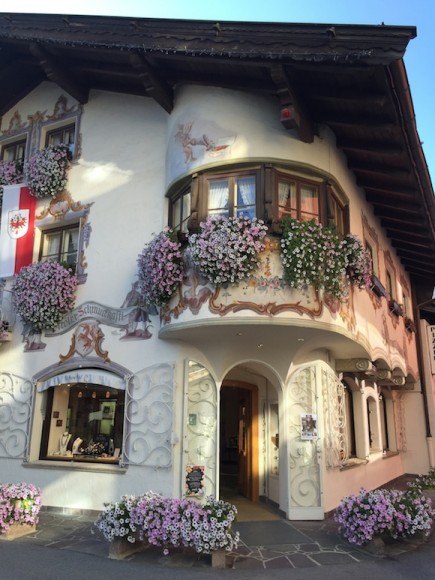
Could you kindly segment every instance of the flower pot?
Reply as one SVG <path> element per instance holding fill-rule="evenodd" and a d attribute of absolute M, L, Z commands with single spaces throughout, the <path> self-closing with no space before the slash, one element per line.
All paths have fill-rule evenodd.
<path fill-rule="evenodd" d="M 30 524 L 24 523 L 16 522 L 11 524 L 8 530 L 0 535 L 0 539 L 10 541 L 24 536 L 36 532 L 36 524 Z"/>
<path fill-rule="evenodd" d="M 226 567 L 226 551 L 224 550 L 216 550 L 211 553 L 211 557 L 212 567 L 214 568 L 218 568 L 222 569 Z"/>
<path fill-rule="evenodd" d="M 140 541 L 130 542 L 125 538 L 116 538 L 109 544 L 109 559 L 122 560 L 127 557 L 133 554 L 143 550 L 148 546 L 147 542 Z"/>
<path fill-rule="evenodd" d="M 8 342 L 12 341 L 12 336 L 13 338 L 12 332 L 6 331 L 0 333 L 0 343 L 3 342 Z"/>

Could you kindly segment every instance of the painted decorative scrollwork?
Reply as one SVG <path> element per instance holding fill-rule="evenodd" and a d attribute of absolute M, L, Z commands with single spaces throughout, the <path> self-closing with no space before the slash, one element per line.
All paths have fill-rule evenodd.
<path fill-rule="evenodd" d="M 28 442 L 33 390 L 31 381 L 21 377 L 8 373 L 2 372 L 0 375 L 0 457 L 15 458 L 25 458 Z"/>
<path fill-rule="evenodd" d="M 348 440 L 346 434 L 345 387 L 332 371 L 322 368 L 321 371 L 321 377 L 323 400 L 324 428 L 324 443 L 325 459 L 327 468 L 331 468 L 338 467 L 348 460 L 349 456 Z"/>
<path fill-rule="evenodd" d="M 288 403 L 289 413 L 288 417 L 289 439 L 289 455 L 291 507 L 319 507 L 321 503 L 321 486 L 317 444 L 317 440 L 301 441 L 301 414 L 317 414 L 318 409 L 317 400 L 316 375 L 316 367 L 312 366 L 300 370 L 292 377 L 289 387 Z"/>
<path fill-rule="evenodd" d="M 407 443 L 405 425 L 405 418 L 404 393 L 395 393 L 394 404 L 394 411 L 395 423 L 397 438 L 397 446 L 398 450 L 405 452 L 407 449 Z"/>
<path fill-rule="evenodd" d="M 173 405 L 174 367 L 170 364 L 160 364 L 145 369 L 127 378 L 125 423 L 124 428 L 124 460 L 126 464 L 160 468 L 169 468 L 172 464 L 171 438 L 173 422 Z"/>
<path fill-rule="evenodd" d="M 204 495 L 216 495 L 216 464 L 217 442 L 217 391 L 215 383 L 210 373 L 202 366 L 192 361 L 189 361 L 187 403 L 187 453 L 187 464 L 204 466 Z"/>

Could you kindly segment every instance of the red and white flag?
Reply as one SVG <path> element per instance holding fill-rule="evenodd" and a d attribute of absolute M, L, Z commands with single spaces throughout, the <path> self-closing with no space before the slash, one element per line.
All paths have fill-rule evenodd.
<path fill-rule="evenodd" d="M 36 198 L 29 193 L 29 188 L 19 184 L 13 185 L 3 186 L 3 198 L 0 228 L 0 278 L 11 276 L 19 272 L 22 267 L 32 263 L 34 238 L 34 229 L 36 202 Z"/>

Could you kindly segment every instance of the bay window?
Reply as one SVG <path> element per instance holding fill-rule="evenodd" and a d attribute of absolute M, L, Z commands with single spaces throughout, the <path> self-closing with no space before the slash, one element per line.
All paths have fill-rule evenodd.
<path fill-rule="evenodd" d="M 348 232 L 348 203 L 345 197 L 330 181 L 316 175 L 312 177 L 292 173 L 286 169 L 264 163 L 253 166 L 243 166 L 238 168 L 198 172 L 173 185 L 168 192 L 169 201 L 169 225 L 177 232 L 184 233 L 197 230 L 200 223 L 209 216 L 238 217 L 245 216 L 251 219 L 255 217 L 262 219 L 273 229 L 283 218 L 290 217 L 300 220 L 314 220 L 325 225 L 334 224 L 341 237 Z"/>

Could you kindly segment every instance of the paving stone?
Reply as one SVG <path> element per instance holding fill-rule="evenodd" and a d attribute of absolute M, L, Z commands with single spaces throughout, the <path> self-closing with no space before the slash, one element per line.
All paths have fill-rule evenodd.
<path fill-rule="evenodd" d="M 235 558 L 234 566 L 232 566 L 236 569 L 260 569 L 264 570 L 264 566 L 262 561 L 254 558 L 245 557 Z"/>
<path fill-rule="evenodd" d="M 300 552 L 307 553 L 319 552 L 321 549 L 318 543 L 308 543 L 306 544 L 300 544 L 298 545 L 298 549 Z"/>
<path fill-rule="evenodd" d="M 307 556 L 301 553 L 297 554 L 293 554 L 288 556 L 289 561 L 292 563 L 295 568 L 314 567 L 318 566 L 319 564 L 312 560 Z"/>
<path fill-rule="evenodd" d="M 290 568 L 294 569 L 294 567 L 290 561 L 284 556 L 280 556 L 282 557 L 272 559 L 265 562 L 264 565 L 266 569 Z"/>
<path fill-rule="evenodd" d="M 355 562 L 348 554 L 336 552 L 321 552 L 316 554 L 312 554 L 312 559 L 316 561 L 318 564 L 323 565 L 350 564 Z"/>

